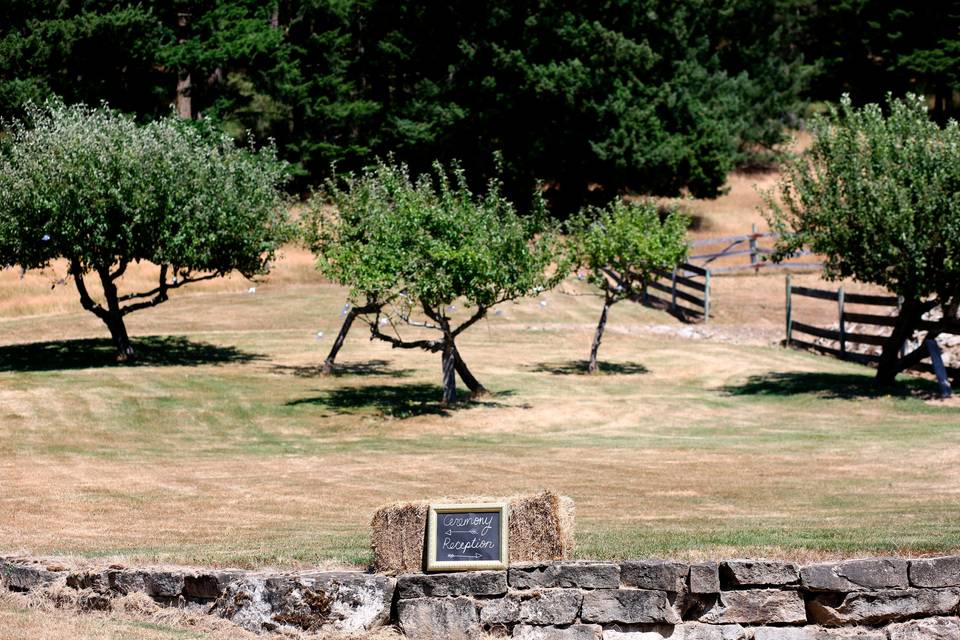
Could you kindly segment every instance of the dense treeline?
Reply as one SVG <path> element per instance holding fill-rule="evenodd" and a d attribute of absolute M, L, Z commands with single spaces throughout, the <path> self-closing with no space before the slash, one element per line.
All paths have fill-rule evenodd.
<path fill-rule="evenodd" d="M 932 95 L 940 117 L 950 113 L 960 67 L 959 2 L 910 3 L 887 0 L 669 0 L 598 1 L 520 0 L 401 2 L 390 0 L 145 0 L 129 4 L 100 0 L 6 0 L 0 22 L 0 115 L 18 115 L 26 103 L 59 94 L 68 102 L 102 102 L 146 120 L 172 112 L 211 119 L 236 137 L 274 138 L 281 156 L 292 164 L 299 189 L 327 177 L 332 164 L 351 170 L 390 153 L 420 172 L 435 160 L 458 160 L 478 185 L 500 172 L 508 194 L 523 203 L 537 182 L 544 182 L 551 205 L 559 212 L 624 191 L 670 195 L 686 190 L 698 196 L 716 196 L 729 170 L 739 163 L 766 159 L 811 99 L 836 99 L 843 90 L 864 101 L 912 89 Z"/>

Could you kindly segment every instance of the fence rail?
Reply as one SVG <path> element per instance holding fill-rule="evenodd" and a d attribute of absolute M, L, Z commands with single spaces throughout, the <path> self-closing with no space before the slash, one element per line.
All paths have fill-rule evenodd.
<path fill-rule="evenodd" d="M 752 232 L 748 234 L 701 239 L 690 242 L 688 246 L 692 249 L 725 245 L 721 248 L 688 256 L 688 261 L 700 263 L 703 268 L 711 264 L 710 271 L 715 274 L 750 270 L 773 269 L 800 270 L 818 269 L 822 263 L 814 262 L 793 261 L 774 263 L 763 258 L 774 253 L 773 247 L 760 246 L 762 242 L 775 240 L 779 235 L 771 232 L 759 232 L 754 224 Z M 730 258 L 744 257 L 749 256 L 749 262 L 740 264 L 728 264 L 716 265 L 715 262 L 722 260 L 728 262 Z M 801 250 L 794 254 L 792 258 L 814 255 L 810 250 Z"/>
<path fill-rule="evenodd" d="M 815 351 L 863 364 L 875 364 L 880 360 L 878 355 L 851 350 L 852 345 L 884 346 L 889 339 L 889 335 L 848 332 L 846 326 L 850 323 L 890 328 L 896 325 L 897 316 L 848 311 L 845 305 L 852 304 L 892 308 L 899 308 L 900 300 L 893 296 L 846 293 L 842 287 L 835 291 L 792 285 L 790 275 L 786 275 L 786 345 Z M 812 298 L 836 302 L 838 307 L 838 329 L 814 326 L 793 319 L 793 296 Z M 938 348 L 935 343 L 928 346 L 933 363 L 921 362 L 909 369 L 935 374 L 949 395 L 949 384 L 945 382 L 947 376 L 960 383 L 960 368 L 943 366 Z M 960 335 L 960 323 L 946 322 L 921 321 L 917 328 L 925 330 L 933 328 L 941 329 L 941 333 Z M 795 333 L 825 339 L 838 343 L 837 347 L 830 346 L 795 337 Z"/>
<path fill-rule="evenodd" d="M 685 319 L 698 319 L 704 323 L 708 322 L 711 308 L 711 270 L 688 263 L 683 263 L 671 271 L 661 270 L 654 270 L 657 279 L 645 284 L 642 293 L 642 303 L 669 309 L 673 313 Z M 660 296 L 653 291 L 667 295 Z"/>

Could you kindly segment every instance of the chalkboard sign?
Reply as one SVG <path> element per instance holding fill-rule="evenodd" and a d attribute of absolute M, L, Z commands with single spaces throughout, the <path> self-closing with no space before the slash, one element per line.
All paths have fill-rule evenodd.
<path fill-rule="evenodd" d="M 426 571 L 450 571 L 506 569 L 508 561 L 508 507 L 505 503 L 490 504 L 455 504 L 431 505 L 429 510 Z"/>

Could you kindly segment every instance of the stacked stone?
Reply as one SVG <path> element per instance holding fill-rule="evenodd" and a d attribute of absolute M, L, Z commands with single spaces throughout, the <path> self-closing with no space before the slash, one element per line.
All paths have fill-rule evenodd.
<path fill-rule="evenodd" d="M 509 570 L 456 574 L 411 574 L 400 576 L 397 583 L 397 613 L 399 626 L 406 636 L 418 640 L 441 638 L 460 639 L 477 638 L 486 634 L 536 640 L 820 640 L 845 639 L 874 640 L 960 640 L 960 556 L 912 560 L 892 558 L 863 559 L 798 567 L 795 563 L 754 560 L 735 560 L 689 564 L 668 561 L 570 562 L 513 565 Z"/>

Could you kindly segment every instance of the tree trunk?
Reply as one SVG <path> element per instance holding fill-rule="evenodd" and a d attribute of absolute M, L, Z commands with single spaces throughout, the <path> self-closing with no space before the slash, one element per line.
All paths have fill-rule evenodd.
<path fill-rule="evenodd" d="M 442 353 L 442 378 L 443 392 L 441 405 L 448 406 L 456 403 L 456 352 L 453 339 L 448 336 L 444 341 L 444 345 Z"/>
<path fill-rule="evenodd" d="M 462 358 L 454 345 L 454 351 L 455 369 L 460 378 L 470 391 L 471 398 L 478 398 L 487 395 L 489 392 L 473 375 Z"/>
<path fill-rule="evenodd" d="M 590 356 L 588 364 L 588 373 L 593 374 L 597 372 L 598 368 L 598 353 L 608 316 L 609 310 L 614 301 L 609 295 L 605 295 L 604 303 L 591 348 Z"/>
<path fill-rule="evenodd" d="M 322 373 L 327 376 L 333 372 L 336 357 L 343 344 L 348 333 L 355 319 L 359 314 L 355 308 L 351 308 L 344 319 L 342 326 L 323 364 Z"/>
<path fill-rule="evenodd" d="M 905 300 L 902 306 L 895 325 L 890 335 L 883 343 L 875 381 L 877 385 L 882 387 L 892 385 L 897 375 L 903 369 L 900 359 L 900 351 L 904 343 L 913 333 L 924 311 L 924 307 L 919 300 Z"/>
<path fill-rule="evenodd" d="M 117 288 L 110 274 L 108 269 L 98 269 L 102 287 L 107 305 L 106 314 L 103 319 L 109 330 L 117 351 L 117 360 L 121 362 L 132 361 L 137 358 L 128 336 L 119 303 Z"/>
<path fill-rule="evenodd" d="M 192 119 L 192 101 L 191 96 L 192 84 L 190 71 L 185 69 L 179 69 L 177 81 L 175 102 L 177 115 L 183 119 Z M 182 44 L 186 42 L 189 31 L 189 27 L 191 16 L 190 12 L 180 12 L 178 15 L 178 42 Z"/>

